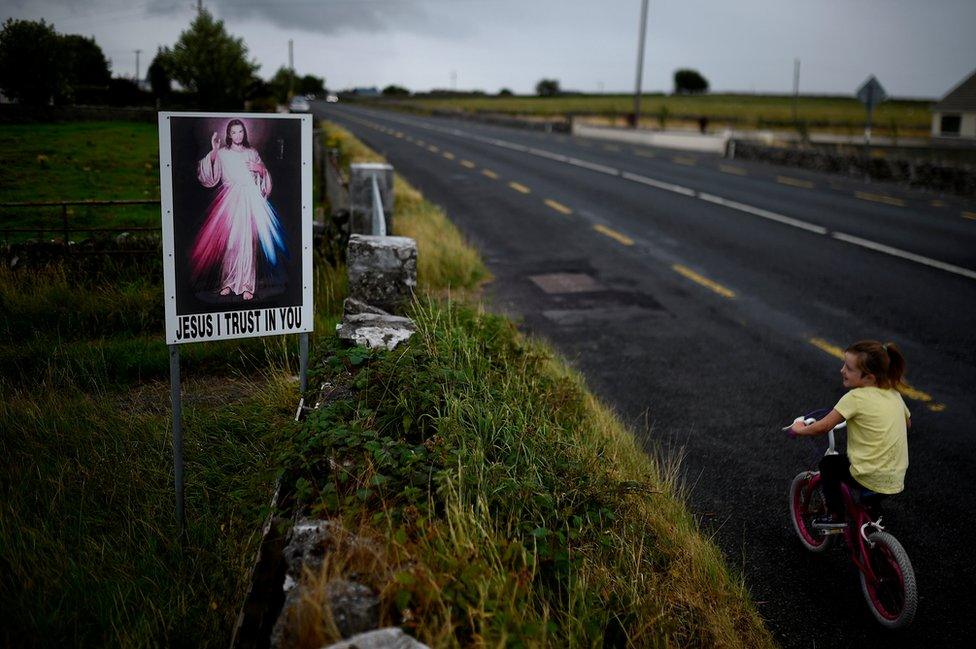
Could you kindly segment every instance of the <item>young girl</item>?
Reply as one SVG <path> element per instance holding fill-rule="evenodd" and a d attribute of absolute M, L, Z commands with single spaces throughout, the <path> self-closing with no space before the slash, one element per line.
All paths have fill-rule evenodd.
<path fill-rule="evenodd" d="M 892 343 L 883 344 L 876 341 L 860 341 L 847 348 L 841 372 L 844 387 L 850 389 L 827 415 L 815 423 L 806 426 L 802 421 L 795 422 L 789 431 L 794 435 L 824 435 L 843 421 L 847 420 L 847 454 L 825 456 L 820 463 L 822 486 L 826 503 L 834 521 L 843 521 L 844 508 L 840 485 L 842 481 L 853 487 L 863 487 L 879 494 L 896 494 L 904 490 L 904 478 L 908 465 L 907 430 L 910 426 L 910 413 L 897 389 L 905 370 L 905 360 L 899 349 Z"/>

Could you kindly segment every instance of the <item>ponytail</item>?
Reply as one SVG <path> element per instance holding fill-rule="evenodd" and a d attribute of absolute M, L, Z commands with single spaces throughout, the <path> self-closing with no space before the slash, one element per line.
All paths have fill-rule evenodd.
<path fill-rule="evenodd" d="M 851 345 L 846 351 L 856 355 L 858 359 L 858 368 L 863 374 L 873 374 L 879 388 L 897 388 L 902 382 L 906 365 L 904 356 L 896 344 L 892 342 L 882 343 L 871 340 L 864 340 Z"/>

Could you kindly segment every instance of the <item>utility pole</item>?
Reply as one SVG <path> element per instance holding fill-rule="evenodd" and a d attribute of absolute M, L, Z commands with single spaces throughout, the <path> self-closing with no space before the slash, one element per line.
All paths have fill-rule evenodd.
<path fill-rule="evenodd" d="M 800 73 L 800 59 L 795 57 L 794 62 L 793 96 L 792 109 L 792 115 L 794 124 L 798 124 L 798 112 L 797 108 Z"/>
<path fill-rule="evenodd" d="M 289 39 L 288 43 L 289 53 L 289 99 L 293 96 L 294 92 L 294 78 L 295 76 L 293 58 L 293 40 Z"/>
<path fill-rule="evenodd" d="M 197 5 L 198 16 L 203 10 L 203 0 L 198 0 Z"/>
<path fill-rule="evenodd" d="M 140 77 L 140 58 L 141 50 L 139 49 L 134 50 L 136 57 L 136 70 L 135 79 L 138 84 Z"/>
<path fill-rule="evenodd" d="M 639 125 L 640 113 L 641 91 L 643 68 L 644 53 L 646 34 L 646 28 L 648 5 L 648 0 L 642 0 L 642 4 L 639 35 L 636 83 L 634 102 L 634 119 L 633 126 L 636 130 Z"/>

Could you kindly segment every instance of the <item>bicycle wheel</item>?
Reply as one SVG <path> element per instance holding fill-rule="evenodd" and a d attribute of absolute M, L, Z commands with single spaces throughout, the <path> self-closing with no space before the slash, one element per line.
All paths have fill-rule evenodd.
<path fill-rule="evenodd" d="M 792 482 L 789 493 L 790 518 L 796 533 L 804 547 L 811 552 L 820 553 L 827 549 L 831 544 L 834 537 L 813 528 L 812 524 L 815 519 L 827 515 L 827 509 L 820 486 L 819 472 L 804 471 L 797 475 Z"/>
<path fill-rule="evenodd" d="M 917 610 L 918 597 L 915 575 L 907 553 L 894 536 L 884 531 L 876 531 L 868 537 L 874 544 L 873 548 L 869 547 L 867 559 L 876 577 L 871 581 L 861 571 L 860 578 L 863 593 L 874 616 L 881 625 L 890 629 L 903 628 L 911 623 Z"/>

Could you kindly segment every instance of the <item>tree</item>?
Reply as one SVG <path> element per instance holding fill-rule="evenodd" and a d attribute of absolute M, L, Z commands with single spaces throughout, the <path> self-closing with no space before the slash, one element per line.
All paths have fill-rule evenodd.
<path fill-rule="evenodd" d="M 202 10 L 197 16 L 186 31 L 182 32 L 170 55 L 170 69 L 173 78 L 194 95 L 199 107 L 212 110 L 237 109 L 243 106 L 245 95 L 253 75 L 259 66 L 247 57 L 248 51 L 242 39 L 233 37 L 226 32 L 223 21 L 215 20 L 207 10 Z"/>
<path fill-rule="evenodd" d="M 560 85 L 558 80 L 554 79 L 541 79 L 536 85 L 536 93 L 542 97 L 553 97 L 560 94 Z"/>
<path fill-rule="evenodd" d="M 62 93 L 65 86 L 65 75 L 60 63 L 62 43 L 52 26 L 43 21 L 35 21 L 7 19 L 0 30 L 0 87 L 7 96 L 25 104 L 36 105 L 48 104 L 54 96 Z"/>
<path fill-rule="evenodd" d="M 63 67 L 67 84 L 73 88 L 86 87 L 105 88 L 111 78 L 111 74 L 107 60 L 102 50 L 94 39 L 74 34 L 61 36 L 62 54 Z"/>
<path fill-rule="evenodd" d="M 279 104 L 284 104 L 288 102 L 293 89 L 294 77 L 293 71 L 289 68 L 282 66 L 277 70 L 275 74 L 268 82 L 274 97 Z"/>
<path fill-rule="evenodd" d="M 325 82 L 324 78 L 314 76 L 310 74 L 305 74 L 298 82 L 298 92 L 303 95 L 321 96 L 325 94 Z"/>
<path fill-rule="evenodd" d="M 508 88 L 503 88 L 498 91 L 498 96 L 503 97 L 510 97 L 514 95 L 513 91 Z"/>
<path fill-rule="evenodd" d="M 171 59 L 171 51 L 165 47 L 160 47 L 147 70 L 147 77 L 154 97 L 161 101 L 166 101 L 172 92 L 172 79 L 170 68 L 172 64 Z"/>
<path fill-rule="evenodd" d="M 382 90 L 382 94 L 385 96 L 410 96 L 410 91 L 403 87 L 395 85 L 389 85 Z"/>
<path fill-rule="evenodd" d="M 707 80 L 697 71 L 692 69 L 680 69 L 675 71 L 674 76 L 674 92 L 677 94 L 703 94 L 708 92 L 709 85 Z"/>

